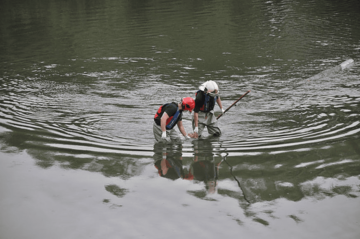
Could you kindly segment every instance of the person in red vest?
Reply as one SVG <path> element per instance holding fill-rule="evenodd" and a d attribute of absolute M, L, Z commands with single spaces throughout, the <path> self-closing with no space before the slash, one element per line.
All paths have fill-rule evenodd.
<path fill-rule="evenodd" d="M 209 134 L 209 135 L 214 136 L 221 136 L 221 131 L 218 125 L 216 118 L 214 114 L 214 108 L 216 103 L 218 104 L 223 114 L 224 114 L 225 110 L 223 108 L 221 100 L 219 94 L 219 88 L 215 81 L 207 81 L 201 85 L 196 93 L 195 105 L 193 118 L 192 125 L 194 133 L 189 135 L 193 138 L 200 138 L 206 126 Z"/>
<path fill-rule="evenodd" d="M 176 103 L 174 102 L 165 104 L 160 107 L 156 113 L 154 117 L 153 131 L 155 139 L 158 142 L 167 140 L 168 135 L 172 141 L 182 141 L 179 135 L 174 128 L 175 125 L 177 125 L 181 133 L 186 139 L 191 138 L 187 134 L 183 125 L 182 120 L 182 115 L 183 111 L 189 111 L 191 113 L 195 106 L 195 102 L 193 98 L 187 97 L 182 99 L 180 103 Z"/>

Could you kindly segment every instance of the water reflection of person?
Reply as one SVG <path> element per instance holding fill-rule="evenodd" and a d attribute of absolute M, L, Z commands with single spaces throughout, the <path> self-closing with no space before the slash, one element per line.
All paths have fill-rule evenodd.
<path fill-rule="evenodd" d="M 205 184 L 206 189 L 209 194 L 213 194 L 217 192 L 216 187 L 217 187 L 218 171 L 218 170 L 220 163 L 216 165 L 212 156 L 195 156 L 194 161 L 194 162 L 191 166 L 191 170 L 190 172 L 194 175 L 194 179 L 198 180 L 199 181 L 203 181 Z"/>
<path fill-rule="evenodd" d="M 217 181 L 218 177 L 219 167 L 222 161 L 218 163 L 215 162 L 214 155 L 212 151 L 213 146 L 209 140 L 199 140 L 193 141 L 194 147 L 194 158 L 189 170 L 189 174 L 188 180 L 193 174 L 193 179 L 204 182 L 207 193 L 212 194 L 217 193 Z"/>
<path fill-rule="evenodd" d="M 184 173 L 182 161 L 182 150 L 181 145 L 164 145 L 156 144 L 154 147 L 155 155 L 154 153 L 155 166 L 157 169 L 160 176 L 174 180 L 184 177 Z"/>
<path fill-rule="evenodd" d="M 217 183 L 219 167 L 222 161 L 218 163 L 215 162 L 214 155 L 212 151 L 213 146 L 209 140 L 197 140 L 193 141 L 194 147 L 194 158 L 189 167 L 185 167 L 183 164 L 182 151 L 182 145 L 180 144 L 167 145 L 158 143 L 154 145 L 154 158 L 155 162 L 154 164 L 157 169 L 160 176 L 174 180 L 178 179 L 193 180 L 204 182 L 207 193 L 212 194 L 217 193 Z"/>

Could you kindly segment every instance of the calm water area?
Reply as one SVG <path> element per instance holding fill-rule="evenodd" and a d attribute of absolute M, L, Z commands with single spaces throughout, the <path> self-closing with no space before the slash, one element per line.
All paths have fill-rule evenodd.
<path fill-rule="evenodd" d="M 0 0 L 0 238 L 4 239 L 155 238 L 280 238 L 353 239 L 360 236 L 360 1 L 306 0 L 172 0 Z M 186 140 L 181 143 L 155 144 L 152 127 L 155 113 L 162 104 L 179 101 L 183 97 L 193 97 L 201 84 L 211 79 L 218 83 L 224 109 L 246 92 L 251 92 L 247 95 L 218 120 L 222 136 Z M 192 132 L 191 113 L 184 113 L 183 122 L 186 132 Z M 220 108 L 216 105 L 215 114 L 220 114 Z"/>

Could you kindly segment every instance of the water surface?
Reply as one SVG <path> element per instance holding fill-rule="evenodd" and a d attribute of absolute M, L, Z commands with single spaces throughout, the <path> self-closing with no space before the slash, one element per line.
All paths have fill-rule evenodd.
<path fill-rule="evenodd" d="M 197 238 L 244 235 L 254 238 L 269 236 L 285 238 L 295 234 L 300 238 L 355 238 L 359 236 L 360 117 L 359 66 L 360 51 L 359 8 L 358 1 L 169 1 L 17 1 L 0 2 L 0 101 L 1 205 L 0 229 L 2 236 L 14 238 L 37 238 L 41 237 L 62 238 L 106 238 L 169 237 L 179 238 L 189 234 Z M 225 108 L 247 91 L 252 91 L 218 121 L 224 134 L 219 138 L 186 141 L 182 144 L 155 145 L 152 132 L 153 116 L 160 105 L 194 95 L 199 85 L 208 80 L 215 80 L 219 85 L 222 102 Z M 184 113 L 185 130 L 191 132 L 191 114 Z M 339 65 L 348 60 L 353 60 L 343 68 Z M 160 224 L 163 233 L 159 235 Z"/>

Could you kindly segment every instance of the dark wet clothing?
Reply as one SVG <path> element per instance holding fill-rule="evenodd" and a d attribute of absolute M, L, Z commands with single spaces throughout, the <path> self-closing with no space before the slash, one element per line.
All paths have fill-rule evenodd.
<path fill-rule="evenodd" d="M 155 123 L 159 126 L 161 126 L 161 118 L 163 115 L 165 111 L 169 117 L 167 120 L 166 125 L 167 125 L 166 130 L 171 129 L 178 123 L 176 122 L 182 121 L 182 111 L 178 109 L 178 104 L 174 102 L 167 104 L 165 104 L 159 108 L 154 117 L 154 119 Z"/>
<path fill-rule="evenodd" d="M 212 97 L 204 93 L 205 92 L 200 90 L 196 92 L 195 105 L 194 112 L 198 113 L 199 111 L 204 112 L 209 112 L 214 109 L 217 97 Z"/>

